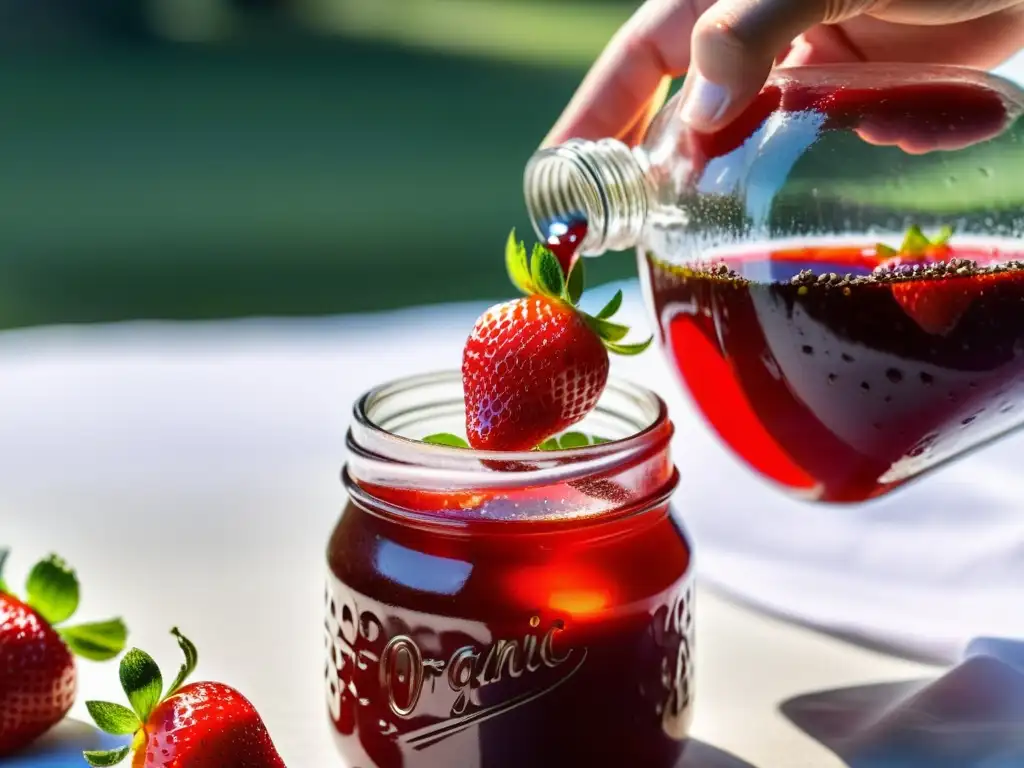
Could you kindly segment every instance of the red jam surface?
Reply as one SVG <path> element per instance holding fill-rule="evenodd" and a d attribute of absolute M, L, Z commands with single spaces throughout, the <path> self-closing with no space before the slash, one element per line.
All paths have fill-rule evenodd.
<path fill-rule="evenodd" d="M 649 279 L 665 345 L 682 380 L 708 422 L 731 449 L 763 476 L 816 500 L 859 502 L 876 496 L 1019 426 L 1024 409 L 1024 247 L 1003 250 L 959 244 L 931 255 L 942 261 L 902 266 L 875 277 L 871 273 L 884 259 L 868 247 L 819 248 L 727 255 L 704 268 L 671 267 L 648 256 Z"/>

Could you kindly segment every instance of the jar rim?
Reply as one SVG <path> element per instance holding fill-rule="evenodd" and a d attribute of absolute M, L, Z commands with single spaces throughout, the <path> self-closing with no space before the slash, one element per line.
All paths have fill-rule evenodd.
<path fill-rule="evenodd" d="M 656 393 L 632 382 L 611 376 L 595 410 L 633 427 L 632 432 L 623 437 L 581 447 L 546 451 L 483 451 L 428 443 L 398 434 L 374 414 L 387 399 L 430 387 L 457 387 L 461 401 L 461 374 L 457 369 L 409 376 L 386 382 L 367 391 L 354 404 L 352 421 L 346 439 L 348 456 L 343 475 L 394 488 L 443 491 L 502 489 L 514 489 L 570 481 L 607 472 L 667 444 L 674 432 L 666 404 Z M 623 408 L 635 408 L 631 418 L 621 412 Z"/>

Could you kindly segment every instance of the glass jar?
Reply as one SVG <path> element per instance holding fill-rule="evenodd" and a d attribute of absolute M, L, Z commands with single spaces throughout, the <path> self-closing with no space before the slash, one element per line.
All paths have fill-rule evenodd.
<path fill-rule="evenodd" d="M 460 374 L 454 372 L 395 381 L 368 392 L 357 404 L 348 438 L 349 458 L 342 475 L 349 499 L 329 542 L 325 632 L 327 704 L 334 734 L 346 765 L 362 768 L 552 768 L 573 765 L 603 768 L 674 766 L 684 748 L 693 702 L 693 573 L 691 545 L 668 503 L 679 477 L 668 453 L 672 428 L 662 401 L 652 393 L 618 380 L 610 382 L 596 410 L 579 428 L 610 442 L 551 452 L 487 453 L 423 443 L 418 438 L 463 424 L 464 408 Z"/>
<path fill-rule="evenodd" d="M 631 148 L 613 139 L 570 142 L 537 152 L 525 169 L 525 198 L 535 228 L 542 240 L 567 220 L 584 219 L 588 227 L 580 250 L 588 256 L 636 247 L 643 291 L 670 362 L 710 427 L 750 468 L 797 496 L 818 501 L 862 502 L 899 486 L 1024 424 L 1024 169 L 1024 94 L 1015 84 L 987 73 L 958 67 L 861 64 L 780 68 L 740 118 L 714 134 L 695 134 L 680 121 L 678 96 L 658 114 L 641 146 Z"/>

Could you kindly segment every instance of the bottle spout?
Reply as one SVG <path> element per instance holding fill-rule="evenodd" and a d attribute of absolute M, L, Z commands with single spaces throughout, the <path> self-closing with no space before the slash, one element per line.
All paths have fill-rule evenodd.
<path fill-rule="evenodd" d="M 614 139 L 604 139 L 596 142 L 574 139 L 558 146 L 537 151 L 527 164 L 524 176 L 524 195 L 529 215 L 535 231 L 542 242 L 547 242 L 553 233 L 573 221 L 586 220 L 587 233 L 578 251 L 585 256 L 597 256 L 609 251 L 625 250 L 638 245 L 647 216 L 650 191 L 644 169 L 637 155 L 626 145 Z"/>

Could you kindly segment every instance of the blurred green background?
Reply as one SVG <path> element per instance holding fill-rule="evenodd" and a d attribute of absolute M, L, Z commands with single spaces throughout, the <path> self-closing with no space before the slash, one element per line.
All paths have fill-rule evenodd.
<path fill-rule="evenodd" d="M 511 226 L 532 238 L 522 199 L 522 168 L 577 86 L 589 63 L 637 3 L 624 0 L 89 0 L 0 0 L 0 326 L 148 318 L 195 319 L 257 315 L 309 315 L 385 309 L 412 304 L 508 295 L 501 250 Z M 598 282 L 634 274 L 632 258 L 603 258 L 591 272 Z"/>
<path fill-rule="evenodd" d="M 532 239 L 522 196 L 522 169 L 573 93 L 591 62 L 639 0 L 0 0 L 0 328 L 51 323 L 337 314 L 466 299 L 496 299 L 510 295 L 501 254 L 510 227 Z M 790 191 L 830 185 L 839 216 L 852 207 L 942 208 L 946 188 L 934 180 L 958 178 L 959 201 L 969 192 L 982 219 L 1009 200 L 1019 210 L 1023 169 L 997 158 L 930 155 L 915 161 L 917 171 L 882 180 L 841 134 L 832 149 L 793 169 Z M 636 274 L 633 257 L 618 255 L 592 261 L 588 279 L 596 284 Z M 785 216 L 822 216 L 823 199 L 810 211 L 802 198 Z M 983 161 L 982 168 L 955 169 L 950 163 Z"/>

